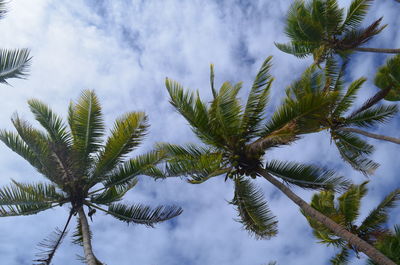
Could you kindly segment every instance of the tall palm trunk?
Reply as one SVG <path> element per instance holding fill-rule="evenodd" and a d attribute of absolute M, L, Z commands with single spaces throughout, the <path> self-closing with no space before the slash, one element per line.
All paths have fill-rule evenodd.
<path fill-rule="evenodd" d="M 344 131 L 351 132 L 359 134 L 372 138 L 380 140 L 387 141 L 398 144 L 400 144 L 400 138 L 396 138 L 378 134 L 371 133 L 360 129 L 354 128 L 349 128 L 345 127 L 347 128 L 339 128 L 336 130 L 340 131 Z"/>
<path fill-rule="evenodd" d="M 89 226 L 83 207 L 80 207 L 78 211 L 80 223 L 81 223 L 81 227 L 83 240 L 83 244 L 85 259 L 88 265 L 97 265 L 96 258 L 93 252 L 91 243 Z"/>
<path fill-rule="evenodd" d="M 373 48 L 358 47 L 353 49 L 354 50 L 362 52 L 367 52 L 384 53 L 389 53 L 396 54 L 400 53 L 400 49 L 389 49 Z"/>
<path fill-rule="evenodd" d="M 395 265 L 395 263 L 389 259 L 376 249 L 372 246 L 363 240 L 348 231 L 342 226 L 336 223 L 329 218 L 313 208 L 309 204 L 299 197 L 294 193 L 287 187 L 272 176 L 265 170 L 260 167 L 257 171 L 258 174 L 262 176 L 280 190 L 303 210 L 305 214 L 306 214 L 325 225 L 328 228 L 334 233 L 364 253 L 378 264 L 383 265 Z"/>

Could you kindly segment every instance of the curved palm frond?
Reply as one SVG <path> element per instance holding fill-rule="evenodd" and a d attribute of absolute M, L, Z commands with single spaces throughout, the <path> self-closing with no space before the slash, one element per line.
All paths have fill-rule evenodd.
<path fill-rule="evenodd" d="M 105 176 L 109 171 L 115 168 L 118 164 L 122 162 L 126 155 L 139 145 L 146 134 L 148 124 L 146 115 L 142 112 L 131 112 L 116 120 L 114 128 L 111 132 L 111 135 L 108 139 L 104 148 L 98 156 L 95 170 L 93 174 L 94 178 Z"/>
<path fill-rule="evenodd" d="M 363 233 L 367 233 L 373 231 L 371 230 L 379 229 L 382 225 L 386 223 L 388 219 L 388 211 L 393 208 L 397 205 L 398 201 L 400 201 L 400 189 L 396 189 L 384 198 L 382 202 L 374 209 L 373 209 L 363 221 L 359 228 L 359 230 Z"/>
<path fill-rule="evenodd" d="M 55 114 L 48 106 L 40 101 L 35 99 L 32 99 L 28 101 L 29 106 L 37 121 L 45 128 L 48 133 L 50 137 L 55 143 L 64 145 L 62 147 L 69 147 L 71 143 L 71 137 L 68 131 L 66 126 L 60 117 Z"/>
<path fill-rule="evenodd" d="M 159 206 L 154 209 L 148 206 L 145 206 L 138 204 L 130 206 L 124 204 L 114 203 L 111 204 L 106 212 L 116 218 L 129 224 L 131 223 L 142 224 L 152 227 L 157 223 L 165 221 L 173 218 L 181 214 L 183 210 L 179 207 L 175 206 Z"/>
<path fill-rule="evenodd" d="M 271 62 L 272 58 L 270 55 L 263 63 L 257 75 L 250 92 L 248 98 L 243 115 L 241 127 L 242 135 L 246 140 L 250 140 L 252 138 L 256 136 L 260 129 L 260 123 L 263 117 L 267 103 L 268 103 L 269 92 L 273 79 L 269 73 L 271 66 Z"/>
<path fill-rule="evenodd" d="M 338 204 L 339 210 L 344 219 L 345 224 L 350 224 L 354 222 L 358 218 L 361 204 L 361 200 L 367 192 L 366 184 L 369 182 L 365 182 L 360 185 L 351 185 L 338 199 Z"/>
<path fill-rule="evenodd" d="M 92 203 L 99 204 L 108 204 L 121 200 L 124 195 L 137 184 L 138 180 L 136 178 L 132 178 L 129 182 L 123 183 L 126 185 L 115 185 L 108 188 L 103 191 L 103 192 L 95 194 L 92 195 L 90 200 Z"/>
<path fill-rule="evenodd" d="M 89 155 L 99 150 L 102 146 L 102 139 L 104 132 L 104 126 L 100 104 L 97 97 L 93 91 L 89 90 L 85 90 L 81 93 L 80 97 L 76 103 L 71 102 L 68 115 L 68 120 L 73 140 L 73 148 L 76 152 L 75 156 L 77 156 L 76 160 L 80 163 L 80 167 L 85 171 L 88 169 L 84 166 L 90 165 L 91 157 Z M 83 172 L 80 174 L 85 174 L 88 172 Z"/>
<path fill-rule="evenodd" d="M 235 194 L 233 199 L 230 203 L 236 206 L 239 218 L 238 221 L 242 223 L 247 231 L 257 239 L 269 239 L 277 234 L 277 219 L 271 212 L 265 200 L 261 190 L 256 188 L 249 180 L 241 177 L 235 178 Z"/>
<path fill-rule="evenodd" d="M 12 78 L 25 78 L 29 71 L 31 58 L 28 49 L 16 49 L 12 50 L 2 49 L 0 51 L 0 83 L 8 84 L 7 79 Z M 4 14 L 4 8 L 0 7 L 0 19 Z"/>
<path fill-rule="evenodd" d="M 366 127 L 368 128 L 380 123 L 386 123 L 398 113 L 398 107 L 395 103 L 391 105 L 386 105 L 374 106 L 345 119 L 344 125 L 353 125 L 359 127 Z"/>
<path fill-rule="evenodd" d="M 350 5 L 348 10 L 347 11 L 346 17 L 342 25 L 342 29 L 344 30 L 351 29 L 357 29 L 361 24 L 363 20 L 367 13 L 367 12 L 373 1 L 374 0 L 353 0 Z"/>
<path fill-rule="evenodd" d="M 395 224 L 394 228 L 394 232 L 392 235 L 385 237 L 381 240 L 377 242 L 376 247 L 385 255 L 391 259 L 391 260 L 397 264 L 400 264 L 400 226 Z M 371 260 L 370 259 L 368 264 L 376 265 L 378 263 L 375 263 Z"/>
<path fill-rule="evenodd" d="M 342 190 L 349 185 L 349 181 L 343 177 L 337 176 L 335 172 L 331 170 L 327 170 L 322 168 L 311 165 L 306 165 L 298 163 L 290 162 L 284 162 L 275 160 L 271 160 L 273 161 L 267 162 L 264 169 L 273 175 L 283 180 L 288 183 L 293 184 L 300 187 L 308 189 L 319 189 Z"/>
<path fill-rule="evenodd" d="M 349 108 L 353 105 L 356 98 L 356 96 L 362 85 L 366 80 L 366 78 L 359 78 L 351 83 L 347 89 L 346 93 L 341 98 L 335 105 L 336 105 L 334 110 L 332 114 L 333 117 L 339 117 L 349 110 Z"/>
<path fill-rule="evenodd" d="M 350 254 L 347 248 L 342 248 L 342 250 L 336 255 L 332 258 L 330 260 L 331 264 L 334 265 L 345 265 L 349 264 L 349 258 Z"/>

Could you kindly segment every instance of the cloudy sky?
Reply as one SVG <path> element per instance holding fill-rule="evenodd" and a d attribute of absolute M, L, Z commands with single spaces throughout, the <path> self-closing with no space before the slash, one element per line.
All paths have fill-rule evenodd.
<path fill-rule="evenodd" d="M 65 117 L 69 101 L 77 98 L 83 89 L 94 89 L 101 100 L 106 122 L 110 126 L 115 118 L 128 111 L 146 111 L 151 121 L 150 134 L 136 154 L 149 149 L 157 141 L 184 143 L 196 141 L 185 121 L 170 107 L 164 83 L 165 76 L 175 79 L 188 88 L 199 89 L 202 96 L 210 98 L 209 79 L 209 63 L 215 63 L 216 83 L 244 81 L 245 93 L 262 62 L 269 54 L 274 56 L 272 73 L 275 78 L 269 112 L 282 100 L 284 88 L 304 70 L 311 60 L 300 60 L 279 51 L 273 43 L 287 41 L 283 33 L 285 13 L 291 1 L 246 0 L 195 0 L 189 1 L 161 0 L 80 0 L 68 1 L 46 0 L 12 0 L 9 5 L 9 14 L 0 23 L 1 47 L 29 47 L 33 56 L 31 72 L 27 80 L 10 80 L 11 86 L 1 86 L 0 127 L 11 129 L 10 117 L 16 111 L 26 119 L 33 120 L 26 103 L 29 98 L 37 98 L 49 104 L 56 112 Z M 172 265 L 184 264 L 191 265 L 262 265 L 274 260 L 281 264 L 326 264 L 335 250 L 316 243 L 306 222 L 296 206 L 265 181 L 257 181 L 279 220 L 280 235 L 268 241 L 258 241 L 248 235 L 237 221 L 235 209 L 226 202 L 233 198 L 233 185 L 220 178 L 213 179 L 202 185 L 190 185 L 180 179 L 157 181 L 142 177 L 139 183 L 126 197 L 127 202 L 140 202 L 152 205 L 175 204 L 184 207 L 184 213 L 173 221 L 164 223 L 152 229 L 137 225 L 129 226 L 101 213 L 96 214 L 91 225 L 94 234 L 93 241 L 94 250 L 100 260 L 107 264 Z M 32 264 L 38 243 L 57 227 L 61 227 L 67 218 L 68 207 L 47 211 L 34 216 L 0 218 L 0 263 L 10 265 Z M 342 163 L 327 134 L 309 135 L 295 144 L 268 153 L 268 158 L 317 163 L 334 168 L 358 184 L 366 179 Z M 369 183 L 370 191 L 362 207 L 364 216 L 389 192 L 399 186 L 399 148 L 391 144 L 370 141 L 377 146 L 373 158 L 382 165 Z M 393 0 L 378 0 L 368 15 L 367 23 L 384 15 L 384 22 L 390 25 L 369 46 L 400 48 L 399 18 L 400 5 Z M 29 182 L 42 179 L 28 163 L 1 144 L 0 149 L 1 186 L 13 179 Z M 385 61 L 385 56 L 364 54 L 355 56 L 349 68 L 348 81 L 364 76 L 372 80 L 377 66 Z M 53 261 L 58 265 L 82 264 L 76 257 L 82 254 L 82 249 L 70 243 L 68 236 Z M 392 124 L 375 129 L 380 133 L 399 137 L 400 124 L 397 116 Z M 359 103 L 377 90 L 369 81 L 364 87 Z M 400 209 L 392 211 L 390 226 L 400 219 Z M 294 190 L 308 201 L 312 193 L 295 188 Z M 365 257 L 361 256 L 354 264 L 365 264 Z"/>

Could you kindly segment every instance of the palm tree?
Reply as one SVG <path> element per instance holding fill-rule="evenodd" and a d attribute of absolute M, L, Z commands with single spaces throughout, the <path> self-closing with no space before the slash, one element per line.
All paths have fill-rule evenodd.
<path fill-rule="evenodd" d="M 391 53 L 400 53 L 400 49 L 384 49 L 360 47 L 382 31 L 387 25 L 381 26 L 382 17 L 375 21 L 365 28 L 360 26 L 373 0 L 353 0 L 350 5 L 345 15 L 344 8 L 339 8 L 337 0 L 311 0 L 306 3 L 302 0 L 295 0 L 288 12 L 286 22 L 285 33 L 290 39 L 290 43 L 286 44 L 275 43 L 277 47 L 284 52 L 295 55 L 296 57 L 303 58 L 312 54 L 315 62 L 319 63 L 336 54 L 344 57 L 353 51 L 368 52 Z"/>
<path fill-rule="evenodd" d="M 91 235 L 84 207 L 88 207 L 88 215 L 90 219 L 97 209 L 123 222 L 143 224 L 149 226 L 173 218 L 182 212 L 181 207 L 169 206 L 159 206 L 153 209 L 148 206 L 137 204 L 130 205 L 118 202 L 123 198 L 124 194 L 136 185 L 138 175 L 143 174 L 160 177 L 163 173 L 155 166 L 163 157 L 163 153 L 152 151 L 127 160 L 127 155 L 139 145 L 146 133 L 148 126 L 146 115 L 142 112 L 130 112 L 117 119 L 107 141 L 103 144 L 104 126 L 101 108 L 94 91 L 84 90 L 76 103 L 71 103 L 69 107 L 68 118 L 69 129 L 64 123 L 48 106 L 37 100 L 29 100 L 28 103 L 37 121 L 45 128 L 46 132 L 35 129 L 26 121 L 16 115 L 11 119 L 17 133 L 1 130 L 0 139 L 12 150 L 24 158 L 41 174 L 51 182 L 25 184 L 13 180 L 11 184 L 0 189 L 0 217 L 36 214 L 45 210 L 66 204 L 70 206 L 70 211 L 64 230 L 58 230 L 53 240 L 46 240 L 51 244 L 44 244 L 47 248 L 36 262 L 40 264 L 50 264 L 56 250 L 63 238 L 72 216 L 78 214 L 75 242 L 83 245 L 86 263 L 90 265 L 101 264 L 94 255 L 91 244 Z"/>
<path fill-rule="evenodd" d="M 348 182 L 341 177 L 336 176 L 333 171 L 310 165 L 272 160 L 264 163 L 263 158 L 266 150 L 276 147 L 290 144 L 309 130 L 307 121 L 325 109 L 331 98 L 325 94 L 316 93 L 306 95 L 298 100 L 287 103 L 278 108 L 268 121 L 264 123 L 264 116 L 272 80 L 269 71 L 271 66 L 269 57 L 264 62 L 253 84 L 245 106 L 241 105 L 237 95 L 241 87 L 241 82 L 235 85 L 225 82 L 217 92 L 214 86 L 214 78 L 213 67 L 211 67 L 211 87 L 213 98 L 209 104 L 204 103 L 197 94 L 185 91 L 181 85 L 169 79 L 166 80 L 166 86 L 170 96 L 170 102 L 181 115 L 187 120 L 196 136 L 202 141 L 204 145 L 191 145 L 159 144 L 157 148 L 168 154 L 166 170 L 170 176 L 187 176 L 189 183 L 202 183 L 210 178 L 225 175 L 226 180 L 231 179 L 234 183 L 235 189 L 232 204 L 237 208 L 239 219 L 243 224 L 245 229 L 260 239 L 269 238 L 277 233 L 276 225 L 277 221 L 270 211 L 261 191 L 251 182 L 251 178 L 262 177 L 279 189 L 309 215 L 326 225 L 336 234 L 357 247 L 363 251 L 374 260 L 381 264 L 394 264 L 391 261 L 367 243 L 317 211 L 294 193 L 285 183 L 308 189 L 328 189 L 339 190 L 347 186 Z"/>
<path fill-rule="evenodd" d="M 391 236 L 391 232 L 385 226 L 388 219 L 388 213 L 391 208 L 395 207 L 400 198 L 400 189 L 396 189 L 383 199 L 381 203 L 374 209 L 360 222 L 356 222 L 359 216 L 361 201 L 368 191 L 366 186 L 367 182 L 357 185 L 350 186 L 346 192 L 339 196 L 335 203 L 335 194 L 331 191 L 323 191 L 317 194 L 312 197 L 311 206 L 315 209 L 324 214 L 356 235 L 372 245 L 382 242 L 387 236 Z M 331 259 L 331 264 L 348 264 L 348 260 L 350 255 L 349 250 L 354 251 L 358 257 L 358 247 L 348 243 L 335 235 L 323 225 L 314 219 L 309 217 L 305 214 L 306 218 L 313 229 L 313 234 L 321 243 L 341 248 L 341 252 Z"/>
<path fill-rule="evenodd" d="M 8 84 L 7 79 L 12 78 L 24 78 L 27 74 L 30 64 L 31 58 L 29 54 L 29 49 L 0 49 L 0 83 Z M 7 1 L 3 0 L 0 0 L 0 19 L 4 17 L 7 12 L 7 8 L 6 7 Z"/>
<path fill-rule="evenodd" d="M 394 101 L 400 101 L 400 55 L 395 56 L 387 60 L 386 64 L 379 68 L 376 74 L 375 79 L 375 85 L 382 90 L 382 96 L 385 100 Z"/>
<path fill-rule="evenodd" d="M 325 71 L 319 71 L 316 66 L 312 66 L 303 73 L 300 79 L 289 86 L 286 91 L 288 96 L 287 101 L 295 101 L 308 94 L 320 93 L 335 94 L 335 98 L 327 107 L 327 111 L 323 112 L 317 117 L 314 118 L 314 132 L 328 130 L 342 158 L 347 162 L 355 169 L 360 171 L 366 175 L 371 175 L 379 165 L 368 158 L 375 148 L 359 137 L 359 135 L 400 144 L 400 139 L 383 135 L 372 133 L 359 128 L 371 129 L 378 124 L 387 122 L 398 113 L 398 108 L 396 104 L 386 105 L 377 105 L 384 97 L 381 90 L 368 100 L 360 107 L 349 113 L 348 112 L 354 104 L 357 94 L 366 80 L 365 78 L 360 78 L 351 83 L 347 88 L 345 88 L 343 79 L 345 63 L 340 68 L 335 65 L 333 60 L 327 60 Z"/>

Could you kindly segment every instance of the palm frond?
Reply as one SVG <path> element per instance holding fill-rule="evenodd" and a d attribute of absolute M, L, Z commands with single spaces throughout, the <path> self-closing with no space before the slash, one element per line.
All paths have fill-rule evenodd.
<path fill-rule="evenodd" d="M 387 105 L 388 106 L 383 105 L 371 107 L 353 116 L 349 117 L 345 119 L 345 125 L 354 125 L 360 127 L 366 127 L 368 128 L 380 123 L 385 123 L 389 121 L 393 117 L 397 114 L 398 110 L 397 104 Z"/>
<path fill-rule="evenodd" d="M 280 178 L 286 182 L 292 184 L 296 185 L 303 188 L 310 189 L 320 189 L 341 190 L 345 188 L 349 185 L 349 181 L 343 177 L 337 176 L 335 172 L 331 170 L 326 169 L 311 165 L 306 165 L 298 163 L 290 162 L 284 162 L 280 161 L 272 160 L 273 161 L 267 162 L 264 169 L 273 175 Z"/>
<path fill-rule="evenodd" d="M 249 180 L 241 177 L 235 178 L 235 195 L 231 203 L 237 207 L 238 217 L 239 217 L 238 221 L 241 222 L 246 230 L 257 239 L 269 239 L 277 234 L 277 220 L 275 216 L 273 216 L 264 198 L 261 190 L 256 188 Z"/>
<path fill-rule="evenodd" d="M 336 105 L 336 106 L 333 112 L 332 116 L 337 117 L 339 117 L 345 113 L 353 104 L 356 99 L 357 92 L 358 92 L 362 85 L 366 80 L 366 78 L 361 78 L 351 83 L 346 92 L 346 93 Z"/>
<path fill-rule="evenodd" d="M 77 160 L 83 165 L 88 165 L 91 159 L 89 155 L 97 151 L 101 148 L 102 138 L 104 131 L 104 126 L 101 109 L 98 99 L 94 92 L 90 90 L 84 90 L 76 104 L 72 103 L 70 104 L 68 121 L 73 138 L 73 148 L 76 152 Z M 86 172 L 81 172 L 81 174 L 86 174 Z"/>
<path fill-rule="evenodd" d="M 62 147 L 68 147 L 71 142 L 71 137 L 64 123 L 61 118 L 54 113 L 48 106 L 40 101 L 35 99 L 30 99 L 28 103 L 33 114 L 34 114 L 35 118 L 47 131 L 50 137 L 55 143 L 64 145 Z"/>
<path fill-rule="evenodd" d="M 38 255 L 37 253 L 38 259 L 34 260 L 34 264 L 37 265 L 50 265 L 56 251 L 61 244 L 63 240 L 67 234 L 67 228 L 71 219 L 73 212 L 71 212 L 68 218 L 63 230 L 61 230 L 57 228 L 56 229 L 51 235 L 39 243 L 40 252 Z"/>
<path fill-rule="evenodd" d="M 203 102 L 201 100 L 197 92 L 197 96 L 191 92 L 185 92 L 182 86 L 178 83 L 167 78 L 165 83 L 167 89 L 170 96 L 170 102 L 173 107 L 187 120 L 190 125 L 192 130 L 200 139 L 206 143 L 219 147 L 224 147 L 224 142 L 222 137 L 216 133 L 210 125 L 209 109 L 207 105 Z"/>
<path fill-rule="evenodd" d="M 358 218 L 361 204 L 361 200 L 367 192 L 366 186 L 367 182 L 365 182 L 360 185 L 353 185 L 349 187 L 347 191 L 342 194 L 338 199 L 339 205 L 338 203 L 339 210 L 344 219 L 345 224 L 347 225 L 351 224 Z"/>
<path fill-rule="evenodd" d="M 357 29 L 361 24 L 365 16 L 366 16 L 367 12 L 373 1 L 374 0 L 353 0 L 347 12 L 346 18 L 345 19 L 342 25 L 343 30 L 350 29 Z"/>
<path fill-rule="evenodd" d="M 248 98 L 246 106 L 243 114 L 241 128 L 242 136 L 249 140 L 255 136 L 259 131 L 260 123 L 263 117 L 268 100 L 269 92 L 272 82 L 272 78 L 269 73 L 271 66 L 271 62 L 272 58 L 270 55 L 263 63 L 257 75 L 250 92 Z"/>
<path fill-rule="evenodd" d="M 31 58 L 28 49 L 17 49 L 13 50 L 1 49 L 0 52 L 0 83 L 8 84 L 7 79 L 12 78 L 25 78 L 29 71 Z M 0 10 L 0 18 L 5 14 L 4 9 L 1 5 Z"/>
<path fill-rule="evenodd" d="M 0 19 L 4 18 L 5 14 L 8 12 L 8 9 L 6 5 L 9 3 L 5 0 L 0 0 Z"/>
<path fill-rule="evenodd" d="M 136 178 L 132 178 L 129 182 L 124 185 L 115 186 L 111 186 L 111 187 L 106 189 L 101 193 L 93 194 L 91 197 L 90 202 L 97 204 L 108 204 L 121 200 L 124 195 L 138 183 L 136 182 L 138 182 Z"/>
<path fill-rule="evenodd" d="M 400 264 L 400 226 L 395 224 L 394 228 L 394 232 L 392 235 L 384 237 L 384 238 L 376 243 L 375 247 L 383 254 L 389 258 L 396 264 Z M 375 263 L 371 260 L 370 259 L 368 264 L 378 265 Z"/>
<path fill-rule="evenodd" d="M 376 35 L 380 33 L 387 25 L 385 25 L 381 26 L 380 24 L 382 20 L 382 18 L 380 18 L 372 23 L 366 28 L 349 29 L 348 31 L 344 32 L 343 38 L 340 42 L 340 49 L 338 50 L 351 50 L 366 43 L 370 40 Z"/>
<path fill-rule="evenodd" d="M 372 175 L 379 166 L 379 164 L 373 161 L 366 157 L 368 155 L 372 153 L 374 149 L 372 145 L 370 145 L 353 133 L 348 132 L 336 131 L 332 131 L 331 134 L 337 147 L 340 154 L 343 160 L 351 165 L 355 169 L 361 172 L 365 175 Z"/>
<path fill-rule="evenodd" d="M 152 227 L 157 223 L 165 221 L 173 218 L 181 214 L 183 210 L 179 207 L 175 206 L 159 206 L 154 209 L 148 206 L 144 206 L 140 204 L 137 204 L 129 206 L 124 204 L 114 203 L 109 206 L 107 213 L 120 220 L 128 223 L 128 224 L 132 223 L 141 224 Z"/>
<path fill-rule="evenodd" d="M 313 43 L 302 41 L 303 42 L 299 42 L 291 41 L 293 42 L 287 44 L 279 43 L 275 43 L 275 46 L 280 50 L 286 53 L 291 54 L 299 58 L 304 58 L 312 54 L 312 50 L 314 50 L 310 47 L 311 45 L 315 46 L 315 44 Z"/>
<path fill-rule="evenodd" d="M 118 186 L 131 185 L 135 177 L 139 175 L 147 175 L 151 176 L 155 178 L 162 178 L 165 176 L 164 173 L 157 169 L 156 165 L 165 157 L 164 153 L 159 151 L 151 151 L 144 154 L 135 157 L 121 164 L 112 171 L 102 179 L 103 183 L 106 187 Z M 93 182 L 94 184 L 98 182 Z"/>
<path fill-rule="evenodd" d="M 385 224 L 388 218 L 388 211 L 397 206 L 397 204 L 400 199 L 400 189 L 396 189 L 384 198 L 382 202 L 374 209 L 372 210 L 364 220 L 360 226 L 359 229 L 362 233 L 367 233 L 372 230 L 378 229 L 381 225 Z"/>
<path fill-rule="evenodd" d="M 131 112 L 116 120 L 114 128 L 111 132 L 111 135 L 108 139 L 104 148 L 98 156 L 98 160 L 93 175 L 94 178 L 104 176 L 116 166 L 123 161 L 127 154 L 139 145 L 146 133 L 148 126 L 147 118 L 144 112 Z"/>

